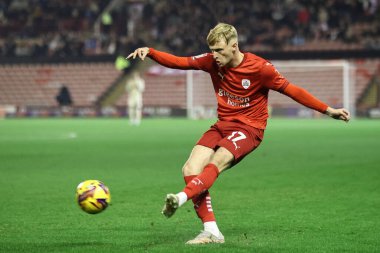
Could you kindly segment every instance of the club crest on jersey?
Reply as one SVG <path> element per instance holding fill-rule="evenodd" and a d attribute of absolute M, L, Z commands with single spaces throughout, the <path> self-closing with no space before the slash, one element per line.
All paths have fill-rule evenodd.
<path fill-rule="evenodd" d="M 248 89 L 249 88 L 251 83 L 250 80 L 246 79 L 242 79 L 242 84 L 243 88 Z"/>

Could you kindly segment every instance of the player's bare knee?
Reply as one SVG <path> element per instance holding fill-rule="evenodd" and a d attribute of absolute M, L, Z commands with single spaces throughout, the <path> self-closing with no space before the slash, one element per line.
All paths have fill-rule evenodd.
<path fill-rule="evenodd" d="M 182 169 L 182 172 L 184 176 L 197 175 L 200 173 L 203 168 L 199 168 L 199 166 L 197 166 L 193 163 L 189 161 L 187 161 L 184 165 Z"/>
<path fill-rule="evenodd" d="M 193 149 L 188 159 L 182 169 L 183 174 L 184 176 L 197 175 L 201 173 L 206 165 L 210 162 L 210 159 L 214 153 L 214 150 L 210 148 L 198 145 L 196 145 Z"/>

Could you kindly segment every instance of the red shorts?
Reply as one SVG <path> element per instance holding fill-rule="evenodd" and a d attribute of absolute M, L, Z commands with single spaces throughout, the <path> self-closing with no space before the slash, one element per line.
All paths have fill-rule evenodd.
<path fill-rule="evenodd" d="M 204 133 L 197 143 L 197 145 L 201 145 L 215 150 L 219 147 L 223 147 L 230 151 L 234 155 L 235 161 L 234 159 L 233 165 L 234 165 L 241 161 L 244 157 L 257 148 L 260 144 L 263 138 L 264 134 L 264 130 L 255 128 L 238 122 L 219 121 L 211 126 L 209 130 Z"/>

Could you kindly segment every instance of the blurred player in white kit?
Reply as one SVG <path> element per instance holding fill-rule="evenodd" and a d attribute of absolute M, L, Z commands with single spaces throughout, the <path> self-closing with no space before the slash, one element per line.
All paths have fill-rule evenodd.
<path fill-rule="evenodd" d="M 131 78 L 128 79 L 126 85 L 126 90 L 128 94 L 128 112 L 130 124 L 136 126 L 140 125 L 142 116 L 142 109 L 143 105 L 142 94 L 144 92 L 145 88 L 145 81 L 140 75 L 138 71 L 134 71 L 131 75 Z"/>

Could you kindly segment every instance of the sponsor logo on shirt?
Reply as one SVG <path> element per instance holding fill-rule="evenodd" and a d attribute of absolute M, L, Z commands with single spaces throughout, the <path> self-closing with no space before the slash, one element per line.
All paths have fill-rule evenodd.
<path fill-rule="evenodd" d="M 242 84 L 243 88 L 247 89 L 250 87 L 250 83 L 251 84 L 249 79 L 242 79 Z"/>
<path fill-rule="evenodd" d="M 224 90 L 219 88 L 218 96 L 227 98 L 227 104 L 236 107 L 249 107 L 250 105 L 250 98 L 248 97 L 242 97 L 234 95 Z"/>

